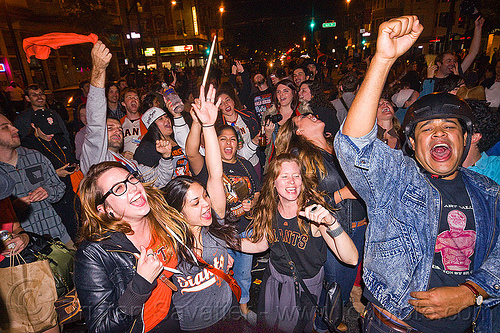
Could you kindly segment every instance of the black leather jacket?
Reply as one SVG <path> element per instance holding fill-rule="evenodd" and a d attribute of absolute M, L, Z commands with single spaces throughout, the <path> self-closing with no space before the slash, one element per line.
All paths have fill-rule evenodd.
<path fill-rule="evenodd" d="M 74 280 L 78 296 L 86 319 L 89 332 L 143 332 L 144 328 L 143 319 L 143 312 L 144 304 L 156 286 L 156 281 L 152 284 L 136 273 L 137 260 L 132 253 L 140 253 L 122 232 L 109 233 L 109 237 L 101 241 L 95 242 L 82 241 L 76 252 Z"/>

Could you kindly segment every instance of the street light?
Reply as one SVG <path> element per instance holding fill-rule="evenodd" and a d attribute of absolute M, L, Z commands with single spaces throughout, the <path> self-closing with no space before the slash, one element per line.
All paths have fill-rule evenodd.
<path fill-rule="evenodd" d="M 223 6 L 220 6 L 219 9 L 219 11 L 221 14 L 224 13 L 224 9 L 225 10 Z"/>

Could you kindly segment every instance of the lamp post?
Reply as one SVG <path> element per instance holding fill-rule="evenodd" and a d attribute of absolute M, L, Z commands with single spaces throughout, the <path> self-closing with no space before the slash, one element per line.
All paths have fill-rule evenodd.
<path fill-rule="evenodd" d="M 223 37 L 222 28 L 223 30 L 223 14 L 225 11 L 225 9 L 223 5 L 221 4 L 219 8 L 220 17 L 219 24 L 219 30 L 217 34 L 218 35 L 218 39 L 217 43 L 218 47 L 218 51 L 217 53 L 219 54 L 218 61 L 220 65 L 222 63 L 222 59 L 220 57 L 222 54 L 222 45 L 221 45 Z"/>
<path fill-rule="evenodd" d="M 186 36 L 184 27 L 184 23 L 182 13 L 182 8 L 179 7 L 179 13 L 181 26 L 183 42 L 184 46 L 185 60 L 185 65 L 189 64 L 188 63 L 188 51 L 186 51 Z M 174 10 L 174 6 L 177 5 L 177 1 L 176 0 L 172 0 L 171 2 L 172 6 L 172 10 Z"/>

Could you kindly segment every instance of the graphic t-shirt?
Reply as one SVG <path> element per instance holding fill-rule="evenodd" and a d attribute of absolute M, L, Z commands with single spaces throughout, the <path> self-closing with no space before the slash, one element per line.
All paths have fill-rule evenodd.
<path fill-rule="evenodd" d="M 475 222 L 472 205 L 460 172 L 454 180 L 435 179 L 429 178 L 432 184 L 437 188 L 441 195 L 442 205 L 438 233 L 436 241 L 434 259 L 428 289 L 446 286 L 457 286 L 465 281 L 468 276 L 472 274 L 476 239 Z M 410 325 L 424 332 L 446 332 L 453 326 L 453 332 L 463 332 L 471 325 L 473 317 L 473 306 L 465 309 L 456 315 L 437 320 L 429 320 L 415 310 L 406 322 Z"/>
<path fill-rule="evenodd" d="M 274 268 L 281 274 L 291 276 L 292 273 L 285 255 L 279 242 L 277 232 L 279 232 L 285 246 L 296 266 L 299 273 L 303 279 L 308 279 L 314 277 L 325 263 L 327 254 L 327 246 L 322 236 L 313 237 L 310 231 L 306 234 L 302 234 L 299 228 L 297 217 L 285 219 L 277 212 L 277 225 L 273 229 L 274 236 L 277 241 L 269 244 L 270 250 L 270 260 Z"/>
<path fill-rule="evenodd" d="M 252 100 L 254 107 L 255 113 L 258 117 L 260 121 L 262 119 L 262 115 L 267 109 L 271 107 L 272 103 L 272 90 L 273 89 L 269 88 L 264 91 L 260 91 L 250 97 L 254 98 Z"/>
<path fill-rule="evenodd" d="M 224 317 L 230 309 L 232 302 L 232 292 L 227 282 L 216 276 L 207 269 L 181 262 L 177 268 L 184 274 L 174 274 L 173 281 L 179 290 L 173 294 L 173 301 L 177 311 L 179 318 L 181 329 L 189 331 L 203 329 L 212 326 Z M 206 228 L 203 228 L 201 232 L 203 245 L 203 259 L 206 263 L 211 264 L 216 268 L 226 272 L 228 260 L 228 255 L 226 245 L 223 241 L 209 234 Z"/>
<path fill-rule="evenodd" d="M 166 317 L 169 311 L 172 295 L 172 290 L 164 281 L 174 274 L 165 270 L 164 270 L 157 279 L 157 285 L 144 305 L 144 323 L 146 332 L 152 329 Z M 147 249 L 152 249 L 164 266 L 175 268 L 177 265 L 177 259 L 174 257 L 169 257 L 166 250 L 165 246 L 161 244 L 157 237 L 152 237 L 151 242 Z"/>
<path fill-rule="evenodd" d="M 227 205 L 226 222 L 233 223 L 237 223 L 238 232 L 243 233 L 249 224 L 249 220 L 245 218 L 245 212 L 242 206 L 242 201 L 248 198 L 252 198 L 255 193 L 261 191 L 261 182 L 251 164 L 245 159 L 238 157 L 236 163 L 230 164 L 232 163 L 223 162 L 223 169 L 224 173 L 223 180 L 226 196 Z M 196 178 L 206 185 L 208 178 L 208 173 L 206 168 L 206 164 L 204 164 L 203 168 Z"/>

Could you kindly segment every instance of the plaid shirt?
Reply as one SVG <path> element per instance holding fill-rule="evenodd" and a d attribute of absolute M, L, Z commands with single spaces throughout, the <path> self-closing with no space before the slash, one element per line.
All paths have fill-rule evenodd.
<path fill-rule="evenodd" d="M 43 187 L 47 192 L 49 196 L 44 200 L 36 202 L 32 202 L 26 210 L 22 212 L 17 211 L 17 217 L 21 225 L 25 230 L 42 235 L 49 234 L 53 237 L 59 237 L 63 243 L 69 242 L 70 238 L 60 218 L 54 209 L 51 204 L 57 202 L 63 197 L 65 189 L 65 185 L 57 175 L 49 160 L 37 151 L 20 147 L 17 148 L 18 158 L 16 167 L 0 161 L 0 172 L 6 174 L 14 180 L 16 184 L 12 195 L 13 199 L 24 197 L 39 187 Z"/>

